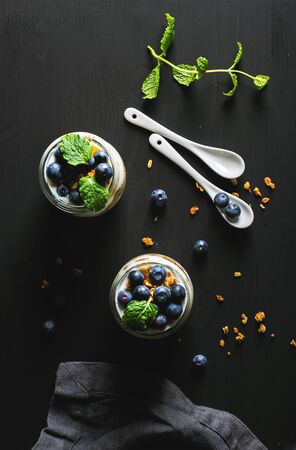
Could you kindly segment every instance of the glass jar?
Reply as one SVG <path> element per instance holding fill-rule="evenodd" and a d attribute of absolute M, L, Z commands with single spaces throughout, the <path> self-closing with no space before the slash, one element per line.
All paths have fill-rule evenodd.
<path fill-rule="evenodd" d="M 127 262 L 120 270 L 117 274 L 112 284 L 110 292 L 110 301 L 112 313 L 114 317 L 122 328 L 128 332 L 138 337 L 146 339 L 154 339 L 166 337 L 172 334 L 181 328 L 187 320 L 193 303 L 194 293 L 192 282 L 186 270 L 175 260 L 165 255 L 149 253 L 151 254 L 140 255 Z M 147 266 L 152 266 L 155 265 L 161 265 L 175 277 L 175 283 L 181 284 L 185 288 L 186 294 L 184 300 L 182 301 L 183 311 L 179 318 L 169 321 L 164 329 L 157 329 L 150 325 L 145 331 L 137 331 L 128 329 L 124 327 L 121 319 L 124 313 L 125 308 L 118 300 L 118 293 L 122 290 L 128 288 L 128 275 L 130 271 L 134 269 L 145 270 Z"/>
<path fill-rule="evenodd" d="M 109 190 L 109 198 L 104 208 L 95 212 L 91 211 L 83 205 L 76 205 L 71 203 L 67 197 L 60 197 L 57 193 L 56 186 L 48 177 L 46 172 L 48 165 L 55 161 L 54 153 L 58 146 L 63 136 L 61 136 L 51 143 L 44 152 L 39 165 L 39 179 L 42 190 L 44 194 L 51 203 L 61 210 L 73 215 L 83 217 L 91 217 L 100 215 L 105 213 L 108 211 L 118 202 L 124 191 L 126 180 L 126 170 L 122 158 L 116 149 L 109 143 L 97 135 L 87 132 L 73 132 L 72 134 L 77 134 L 84 138 L 90 139 L 90 144 L 93 145 L 106 152 L 109 158 L 114 173 L 107 186 Z"/>

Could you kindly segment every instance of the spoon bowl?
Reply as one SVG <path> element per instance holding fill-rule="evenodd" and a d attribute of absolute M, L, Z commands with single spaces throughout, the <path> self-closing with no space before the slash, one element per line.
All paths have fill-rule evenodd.
<path fill-rule="evenodd" d="M 228 179 L 237 178 L 242 175 L 245 169 L 245 164 L 243 159 L 237 153 L 224 149 L 207 146 L 194 142 L 183 137 L 163 126 L 135 108 L 130 108 L 125 109 L 124 116 L 126 120 L 133 124 L 159 134 L 183 146 L 197 156 L 209 167 L 215 172 L 221 176 Z"/>
<path fill-rule="evenodd" d="M 214 203 L 214 199 L 217 194 L 224 191 L 209 181 L 195 170 L 163 137 L 157 134 L 153 134 L 149 137 L 149 141 L 152 147 L 172 161 L 187 173 L 197 182 L 202 186 Z M 224 209 L 219 208 L 215 205 L 217 209 L 226 222 L 227 222 L 232 226 L 236 228 L 241 228 L 241 229 L 249 227 L 252 223 L 254 219 L 254 214 L 252 209 L 246 202 L 230 193 L 227 194 L 231 202 L 235 203 L 241 208 L 241 214 L 234 219 L 229 218 L 226 214 Z"/>

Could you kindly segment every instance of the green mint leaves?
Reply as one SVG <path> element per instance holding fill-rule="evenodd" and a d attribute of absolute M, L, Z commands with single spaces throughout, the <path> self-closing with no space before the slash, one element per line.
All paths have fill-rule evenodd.
<path fill-rule="evenodd" d="M 238 49 L 233 64 L 227 69 L 208 69 L 208 60 L 204 57 L 197 58 L 196 65 L 180 64 L 175 65 L 165 58 L 166 54 L 174 39 L 175 35 L 175 20 L 168 12 L 166 15 L 167 22 L 167 26 L 163 34 L 160 45 L 161 54 L 157 54 L 154 49 L 150 46 L 147 47 L 157 62 L 157 66 L 153 69 L 144 81 L 142 85 L 142 91 L 145 99 L 153 99 L 157 97 L 160 83 L 160 67 L 163 63 L 171 67 L 173 78 L 180 84 L 188 87 L 195 81 L 207 74 L 213 73 L 224 72 L 228 74 L 232 80 L 233 86 L 229 91 L 223 94 L 229 97 L 233 96 L 237 89 L 238 85 L 238 78 L 237 74 L 243 75 L 253 80 L 253 83 L 259 91 L 267 85 L 270 78 L 268 75 L 259 75 L 253 76 L 235 68 L 241 59 L 243 54 L 243 48 L 241 42 L 237 42 Z"/>
<path fill-rule="evenodd" d="M 68 134 L 63 136 L 60 143 L 60 149 L 62 153 L 65 160 L 71 165 L 76 166 L 80 164 L 87 164 L 91 156 L 92 148 L 88 140 L 79 136 L 78 134 Z"/>
<path fill-rule="evenodd" d="M 107 188 L 101 185 L 96 181 L 94 177 L 82 177 L 79 182 L 79 192 L 82 199 L 86 207 L 91 211 L 95 212 L 99 211 L 104 208 L 108 200 L 109 196 L 109 192 Z"/>
<path fill-rule="evenodd" d="M 142 85 L 142 92 L 144 95 L 143 99 L 153 99 L 157 97 L 160 83 L 160 66 L 162 62 L 158 61 L 156 66 L 145 79 Z M 172 44 L 174 39 L 175 33 L 174 27 L 175 23 L 175 19 L 168 13 L 166 13 L 167 25 L 160 42 L 161 56 L 165 56 L 168 50 Z"/>
<path fill-rule="evenodd" d="M 131 301 L 127 306 L 125 310 L 122 318 L 122 322 L 125 327 L 131 330 L 140 331 L 145 331 L 150 323 L 156 318 L 158 312 L 158 308 L 154 304 L 149 301 L 150 300 L 146 301 Z"/>

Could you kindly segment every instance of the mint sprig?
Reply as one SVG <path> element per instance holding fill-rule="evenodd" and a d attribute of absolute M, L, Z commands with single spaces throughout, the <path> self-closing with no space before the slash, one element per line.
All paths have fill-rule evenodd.
<path fill-rule="evenodd" d="M 165 58 L 167 50 L 172 43 L 175 35 L 175 19 L 167 13 L 166 16 L 168 24 L 161 41 L 161 47 L 162 53 L 157 54 L 153 48 L 149 45 L 147 47 L 151 54 L 157 60 L 157 65 L 148 76 L 145 80 L 142 86 L 142 91 L 144 95 L 144 98 L 152 99 L 157 97 L 160 83 L 160 65 L 164 63 L 172 68 L 172 74 L 174 79 L 180 84 L 189 87 L 194 81 L 198 81 L 202 77 L 207 74 L 223 72 L 228 74 L 232 80 L 233 86 L 229 91 L 223 94 L 228 97 L 233 96 L 237 89 L 238 85 L 238 78 L 237 74 L 243 75 L 253 80 L 253 84 L 260 90 L 264 88 L 268 84 L 270 77 L 267 75 L 258 75 L 254 76 L 245 72 L 235 69 L 242 57 L 243 51 L 242 43 L 237 42 L 238 49 L 233 64 L 227 69 L 208 69 L 208 62 L 207 58 L 200 56 L 196 61 L 196 65 L 182 64 L 174 64 Z"/>
<path fill-rule="evenodd" d="M 156 65 L 149 74 L 144 81 L 142 85 L 142 93 L 145 94 L 143 98 L 148 99 L 153 99 L 157 97 L 160 83 L 160 69 L 161 63 L 159 60 Z M 166 54 L 173 42 L 175 34 L 174 27 L 175 23 L 175 19 L 168 13 L 166 13 L 167 26 L 164 31 L 160 43 L 160 50 L 162 51 L 161 56 L 166 56 Z"/>
<path fill-rule="evenodd" d="M 94 177 L 82 177 L 79 181 L 79 192 L 85 206 L 91 211 L 95 212 L 99 211 L 104 208 L 109 198 L 109 191 L 106 187 L 101 185 L 96 181 Z"/>
<path fill-rule="evenodd" d="M 158 309 L 152 302 L 152 298 L 147 301 L 138 301 L 134 300 L 129 303 L 124 311 L 122 319 L 123 326 L 130 330 L 139 331 L 145 331 L 150 323 L 154 321 L 157 315 Z"/>
<path fill-rule="evenodd" d="M 60 144 L 60 149 L 63 155 L 63 158 L 71 165 L 76 166 L 80 164 L 88 164 L 92 152 L 92 148 L 89 142 L 86 138 L 83 138 L 77 134 L 67 134 L 62 137 Z"/>

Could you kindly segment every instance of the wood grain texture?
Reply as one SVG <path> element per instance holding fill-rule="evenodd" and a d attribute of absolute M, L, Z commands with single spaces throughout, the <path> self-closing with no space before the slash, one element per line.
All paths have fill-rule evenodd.
<path fill-rule="evenodd" d="M 116 0 L 47 0 L 37 1 L 3 0 L 0 4 L 0 110 L 1 174 L 3 207 L 1 217 L 1 309 L 2 409 L 5 413 L 1 444 L 3 450 L 29 449 L 36 440 L 45 422 L 57 364 L 67 360 L 103 360 L 152 367 L 171 379 L 196 403 L 230 411 L 240 417 L 270 449 L 292 449 L 296 446 L 295 423 L 295 351 L 289 347 L 289 339 L 295 338 L 294 257 L 296 251 L 294 199 L 295 187 L 295 123 L 296 105 L 295 2 L 284 0 L 196 0 L 148 1 Z M 158 242 L 158 251 L 176 258 L 189 270 L 196 292 L 195 304 L 189 320 L 180 333 L 160 342 L 142 342 L 122 332 L 111 316 L 108 303 L 108 291 L 114 276 L 125 261 L 143 252 L 141 237 L 148 235 Z M 266 211 L 261 211 L 256 199 L 243 192 L 243 197 L 251 200 L 255 213 L 254 227 L 243 232 L 231 228 L 219 217 L 206 196 L 196 191 L 193 181 L 149 147 L 147 132 L 133 127 L 123 120 L 123 110 L 130 105 L 139 108 L 178 133 L 203 143 L 235 150 L 245 158 L 246 171 L 242 179 L 262 186 L 264 176 L 270 176 L 279 184 Z M 122 154 L 128 174 L 126 191 L 118 206 L 104 217 L 90 220 L 75 219 L 58 211 L 45 200 L 38 183 L 38 166 L 41 155 L 48 144 L 60 134 L 78 129 L 94 132 L 112 143 Z M 270 87 L 260 93 L 250 87 L 250 80 L 241 78 L 236 97 L 228 99 L 221 94 L 229 84 L 224 74 L 205 77 L 189 89 L 180 87 L 171 78 L 170 71 L 163 68 L 159 99 L 149 103 L 141 99 L 140 86 L 153 63 L 145 49 L 147 44 L 157 45 L 167 10 L 176 17 L 176 40 L 169 57 L 174 61 L 192 63 L 199 54 L 207 56 L 212 68 L 230 65 L 236 50 L 235 43 L 238 39 L 245 45 L 241 68 L 254 73 L 268 73 L 271 77 Z M 218 346 L 221 325 L 237 325 L 242 311 L 251 316 L 246 331 L 246 341 L 239 349 L 229 338 L 230 359 Z M 167 189 L 170 205 L 156 224 L 148 206 L 149 194 L 155 186 Z M 47 317 L 57 318 L 58 332 L 51 342 L 44 342 L 39 333 L 40 322 Z M 206 239 L 211 247 L 203 265 L 192 258 L 192 244 L 198 238 Z M 234 190 L 229 182 L 221 180 L 183 150 L 177 147 L 194 166 L 224 189 Z M 191 359 L 197 353 L 206 353 L 209 363 L 204 377 L 192 372 Z M 257 310 L 266 311 L 267 336 L 256 335 L 252 317 Z M 51 306 L 53 296 L 60 292 L 68 299 L 68 306 L 62 314 Z M 83 269 L 82 280 L 73 280 L 70 271 L 75 265 Z M 39 287 L 43 277 L 51 281 L 52 289 L 45 294 Z M 59 271 L 52 263 L 57 256 L 63 256 L 66 265 Z M 188 210 L 195 203 L 201 208 L 199 214 L 191 219 Z M 223 305 L 216 305 L 215 293 L 222 293 L 226 299 Z M 232 274 L 236 269 L 242 272 L 242 279 L 234 280 Z M 153 170 L 147 171 L 146 164 L 152 158 Z M 271 343 L 269 336 L 273 330 L 277 336 Z"/>

